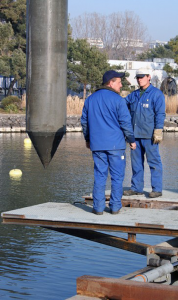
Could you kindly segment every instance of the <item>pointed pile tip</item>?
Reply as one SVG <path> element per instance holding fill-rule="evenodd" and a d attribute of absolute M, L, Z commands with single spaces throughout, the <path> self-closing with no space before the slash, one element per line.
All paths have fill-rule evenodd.
<path fill-rule="evenodd" d="M 61 141 L 64 134 L 64 132 L 60 132 L 62 131 L 54 133 L 40 132 L 41 133 L 37 132 L 33 133 L 34 132 L 28 132 L 29 138 L 30 138 L 35 149 L 45 169 L 47 167 L 52 159 Z"/>

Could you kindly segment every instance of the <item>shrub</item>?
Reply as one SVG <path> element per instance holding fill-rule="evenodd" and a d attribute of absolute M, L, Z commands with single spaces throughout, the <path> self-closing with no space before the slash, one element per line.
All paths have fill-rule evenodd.
<path fill-rule="evenodd" d="M 7 111 L 6 107 L 10 105 L 14 105 L 11 107 L 14 107 L 15 106 L 17 110 L 17 113 L 21 106 L 21 100 L 16 96 L 8 96 L 6 97 L 1 101 L 1 105 L 3 109 Z"/>
<path fill-rule="evenodd" d="M 12 103 L 13 104 L 6 105 L 4 109 L 6 112 L 11 113 L 18 113 L 19 110 L 16 105 Z"/>

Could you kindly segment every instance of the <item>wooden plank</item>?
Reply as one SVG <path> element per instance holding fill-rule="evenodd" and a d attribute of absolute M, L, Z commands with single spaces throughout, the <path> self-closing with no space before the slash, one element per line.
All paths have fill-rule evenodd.
<path fill-rule="evenodd" d="M 162 228 L 163 230 L 164 226 L 165 225 L 155 224 L 150 224 L 152 223 L 148 224 L 143 222 L 141 223 L 137 223 L 136 221 L 135 226 L 140 227 L 155 228 Z"/>
<path fill-rule="evenodd" d="M 171 286 L 163 285 L 152 283 L 141 283 L 133 281 L 120 279 L 108 278 L 97 277 L 91 276 L 82 276 L 77 279 L 77 294 L 83 295 L 102 298 L 103 297 L 108 297 L 109 299 L 120 300 L 153 300 L 151 299 L 158 300 L 177 300 L 178 296 L 178 286 Z"/>
<path fill-rule="evenodd" d="M 178 237 L 178 230 L 161 229 L 157 228 L 136 227 L 126 226 L 107 225 L 93 224 L 79 223 L 52 221 L 35 220 L 27 219 L 23 219 L 3 218 L 3 224 L 24 225 L 33 226 L 37 226 L 59 228 L 85 229 L 90 230 L 113 231 L 129 233 L 136 234 L 161 235 L 159 236 L 173 236 Z"/>

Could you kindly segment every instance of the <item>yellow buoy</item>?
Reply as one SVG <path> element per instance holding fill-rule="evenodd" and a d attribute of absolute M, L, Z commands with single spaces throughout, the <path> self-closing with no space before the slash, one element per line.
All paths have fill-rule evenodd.
<path fill-rule="evenodd" d="M 24 144 L 31 144 L 31 142 L 30 138 L 25 138 L 24 140 Z"/>
<path fill-rule="evenodd" d="M 32 143 L 30 139 L 31 138 L 25 138 L 24 141 L 24 148 L 27 149 L 31 149 L 32 145 Z"/>
<path fill-rule="evenodd" d="M 20 178 L 22 175 L 22 171 L 19 169 L 12 169 L 9 173 L 10 177 L 13 178 Z"/>

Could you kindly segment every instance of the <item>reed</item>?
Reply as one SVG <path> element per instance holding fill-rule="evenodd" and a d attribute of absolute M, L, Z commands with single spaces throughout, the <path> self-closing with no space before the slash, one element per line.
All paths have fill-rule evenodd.
<path fill-rule="evenodd" d="M 68 95 L 67 98 L 67 115 L 80 115 L 82 114 L 82 110 L 84 105 L 84 100 L 78 97 L 79 96 L 74 96 Z M 122 91 L 121 94 L 122 97 L 126 97 L 129 93 L 128 91 Z"/>
<path fill-rule="evenodd" d="M 177 114 L 178 112 L 178 94 L 177 94 L 173 96 L 171 96 L 165 95 L 166 111 L 166 113 L 171 114 Z"/>
<path fill-rule="evenodd" d="M 67 115 L 81 115 L 82 113 L 82 111 L 84 103 L 83 99 L 81 99 L 77 96 L 74 96 L 68 95 L 67 100 Z"/>
<path fill-rule="evenodd" d="M 84 103 L 83 99 L 79 98 L 78 96 L 74 96 L 68 95 L 67 100 L 67 115 L 81 115 Z M 178 94 L 171 96 L 165 95 L 166 109 L 166 113 L 171 114 L 178 114 Z M 26 94 L 24 94 L 22 98 L 22 107 L 23 109 L 26 105 Z M 129 93 L 128 91 L 122 91 L 121 94 L 122 97 L 126 97 Z"/>
<path fill-rule="evenodd" d="M 84 103 L 83 99 L 81 99 L 77 96 L 74 96 L 68 95 L 67 100 L 67 115 L 81 115 Z M 166 113 L 171 114 L 177 114 L 178 112 L 178 93 L 177 95 L 171 96 L 165 95 L 166 109 Z M 121 94 L 122 97 L 126 97 L 128 93 L 128 92 L 123 91 Z"/>

